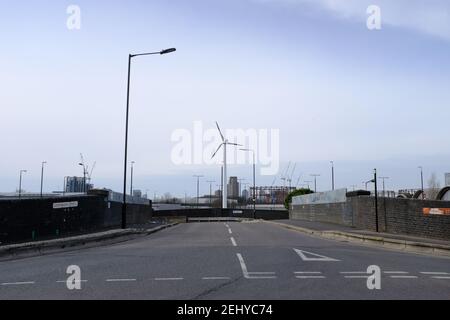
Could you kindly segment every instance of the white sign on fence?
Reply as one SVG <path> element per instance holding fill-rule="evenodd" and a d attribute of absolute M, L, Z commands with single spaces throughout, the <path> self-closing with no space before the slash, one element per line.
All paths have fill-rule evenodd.
<path fill-rule="evenodd" d="M 54 203 L 53 205 L 53 209 L 59 209 L 74 208 L 78 207 L 78 201 L 72 201 L 74 202 L 70 202 Z"/>
<path fill-rule="evenodd" d="M 292 205 L 301 205 L 322 204 L 339 203 L 346 202 L 347 189 L 337 189 L 339 190 L 311 194 L 300 196 L 294 197 L 292 201 Z"/>

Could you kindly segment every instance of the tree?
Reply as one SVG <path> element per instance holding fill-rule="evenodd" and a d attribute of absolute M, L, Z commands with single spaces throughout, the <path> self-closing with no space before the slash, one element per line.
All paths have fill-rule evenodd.
<path fill-rule="evenodd" d="M 285 200 L 285 202 L 284 204 L 286 209 L 289 210 L 292 202 L 293 197 L 310 194 L 314 193 L 312 190 L 304 188 L 300 189 L 297 189 L 289 193 Z"/>

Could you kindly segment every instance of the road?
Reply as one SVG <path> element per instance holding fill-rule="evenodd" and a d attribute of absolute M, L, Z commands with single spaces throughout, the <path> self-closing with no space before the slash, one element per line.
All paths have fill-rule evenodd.
<path fill-rule="evenodd" d="M 118 244 L 0 263 L 0 299 L 175 299 L 234 299 L 446 299 L 450 299 L 450 259 L 446 258 L 391 251 L 320 239 L 263 222 L 231 223 L 194 223 L 184 224 L 141 238 Z M 381 290 L 369 290 L 367 286 L 367 268 L 371 265 L 378 265 L 382 271 Z M 81 270 L 81 290 L 69 290 L 65 282 L 69 276 L 66 272 L 69 265 L 78 265 Z"/>

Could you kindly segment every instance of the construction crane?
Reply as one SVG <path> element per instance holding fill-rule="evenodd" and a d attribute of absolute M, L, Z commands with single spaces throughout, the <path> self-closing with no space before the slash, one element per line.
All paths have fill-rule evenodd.
<path fill-rule="evenodd" d="M 287 186 L 286 185 L 286 181 L 288 180 L 288 175 L 287 177 L 291 164 L 291 163 L 290 161 L 285 172 L 281 177 L 280 180 L 284 181 L 283 182 L 283 187 Z"/>
<path fill-rule="evenodd" d="M 82 153 L 80 153 L 80 156 L 81 160 L 80 165 L 83 166 L 83 170 L 84 178 L 87 182 L 87 184 L 91 184 L 92 176 L 94 170 L 96 166 L 96 162 L 94 162 L 90 171 L 89 170 L 89 165 L 86 164 L 84 157 Z"/>
<path fill-rule="evenodd" d="M 297 189 L 299 185 L 302 175 L 303 174 L 300 174 L 296 183 L 295 188 Z"/>
<path fill-rule="evenodd" d="M 287 179 L 289 187 L 290 190 L 292 187 L 292 181 L 297 165 L 297 163 L 295 163 L 295 164 L 292 171 L 291 175 Z"/>

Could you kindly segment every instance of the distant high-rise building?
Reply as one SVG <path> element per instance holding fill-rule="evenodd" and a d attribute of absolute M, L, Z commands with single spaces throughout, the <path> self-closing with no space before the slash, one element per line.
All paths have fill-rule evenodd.
<path fill-rule="evenodd" d="M 245 188 L 242 192 L 242 198 L 246 199 L 246 200 L 250 198 L 250 194 L 248 190 L 246 189 Z"/>
<path fill-rule="evenodd" d="M 140 190 L 133 190 L 133 197 L 140 198 L 142 198 L 142 191 Z"/>
<path fill-rule="evenodd" d="M 231 198 L 238 198 L 239 196 L 239 185 L 238 178 L 236 177 L 230 177 L 229 182 L 227 187 L 228 192 L 228 196 Z"/>
<path fill-rule="evenodd" d="M 450 186 L 450 173 L 446 173 L 445 176 L 445 184 L 446 186 Z"/>
<path fill-rule="evenodd" d="M 93 185 L 86 183 L 86 179 L 83 177 L 66 177 L 66 181 L 65 190 L 66 193 L 82 193 L 86 191 L 86 192 L 92 189 Z"/>

